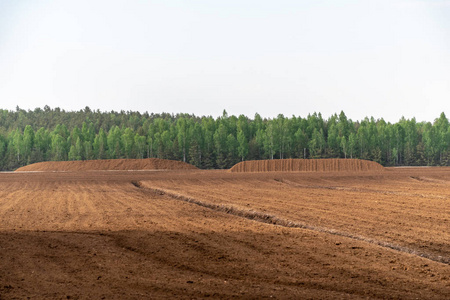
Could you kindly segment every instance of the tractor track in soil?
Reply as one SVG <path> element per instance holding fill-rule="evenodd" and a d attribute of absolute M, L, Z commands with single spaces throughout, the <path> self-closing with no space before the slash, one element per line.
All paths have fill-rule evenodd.
<path fill-rule="evenodd" d="M 161 195 L 161 196 L 166 195 L 170 198 L 193 204 L 210 209 L 214 211 L 221 212 L 253 221 L 267 224 L 289 228 L 297 228 L 310 230 L 333 235 L 339 236 L 372 244 L 385 248 L 412 255 L 428 259 L 442 264 L 450 265 L 450 258 L 447 257 L 437 256 L 427 253 L 422 252 L 416 249 L 409 249 L 409 248 L 383 241 L 375 240 L 371 238 L 346 232 L 339 231 L 334 229 L 315 226 L 310 224 L 302 223 L 277 217 L 277 216 L 264 213 L 258 211 L 238 209 L 238 208 L 232 206 L 220 205 L 201 201 L 186 195 L 179 194 L 169 190 L 152 187 L 142 187 L 142 183 L 135 181 L 130 182 L 136 187 L 142 189 L 147 189 L 154 193 Z M 307 186 L 307 188 L 320 189 L 324 188 L 334 190 L 340 190 L 339 188 L 333 187 L 327 187 Z M 346 190 L 362 192 L 364 191 L 361 189 L 344 189 Z M 290 184 L 289 181 L 281 181 L 279 182 Z M 398 193 L 393 192 L 388 194 L 398 195 Z M 415 196 L 414 194 L 408 194 Z"/>

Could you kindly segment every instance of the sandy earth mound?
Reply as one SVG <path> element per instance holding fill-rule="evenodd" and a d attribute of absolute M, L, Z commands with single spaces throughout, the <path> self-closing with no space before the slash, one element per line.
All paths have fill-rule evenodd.
<path fill-rule="evenodd" d="M 259 172 L 282 171 L 304 171 L 308 172 L 321 171 L 380 171 L 384 169 L 384 167 L 377 163 L 372 161 L 353 159 L 277 159 L 275 160 L 266 160 L 244 161 L 237 164 L 231 168 L 231 172 Z"/>
<path fill-rule="evenodd" d="M 22 167 L 16 170 L 16 172 L 27 171 L 77 171 L 100 170 L 173 170 L 198 169 L 194 166 L 183 162 L 177 161 L 153 158 L 147 159 L 121 159 L 99 160 L 73 161 L 55 161 L 41 162 Z"/>

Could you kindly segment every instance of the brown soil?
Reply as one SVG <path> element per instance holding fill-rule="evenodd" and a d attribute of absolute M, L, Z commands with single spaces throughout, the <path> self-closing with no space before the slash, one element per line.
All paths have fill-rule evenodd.
<path fill-rule="evenodd" d="M 237 164 L 231 168 L 231 172 L 258 172 L 281 171 L 293 171 L 314 172 L 318 171 L 322 172 L 327 171 L 335 172 L 350 171 L 381 171 L 385 168 L 376 162 L 356 159 L 277 159 L 275 160 L 266 160 L 244 161 Z"/>
<path fill-rule="evenodd" d="M 55 161 L 41 162 L 25 166 L 15 170 L 19 172 L 24 171 L 78 171 L 101 170 L 169 170 L 192 169 L 198 169 L 194 166 L 184 162 L 162 159 L 150 158 L 148 159 L 119 159 L 97 160 L 75 161 Z"/>
<path fill-rule="evenodd" d="M 397 169 L 387 168 L 385 172 L 304 172 L 232 173 L 224 171 L 179 170 L 160 172 L 153 171 L 0 173 L 0 299 L 98 299 L 223 298 L 342 299 L 392 298 L 446 299 L 450 293 L 450 237 L 449 230 L 450 168 L 423 168 Z"/>

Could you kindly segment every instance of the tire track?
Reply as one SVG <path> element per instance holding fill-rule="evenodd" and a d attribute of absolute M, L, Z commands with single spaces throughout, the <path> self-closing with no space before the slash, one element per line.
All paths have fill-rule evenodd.
<path fill-rule="evenodd" d="M 431 229 L 436 236 L 448 229 L 441 223 L 434 224 L 423 212 L 436 212 L 440 209 L 432 202 L 421 200 L 420 205 L 424 210 L 417 210 L 418 203 L 386 195 L 371 194 L 369 198 L 365 198 L 368 194 L 343 191 L 312 189 L 304 189 L 293 187 L 287 184 L 281 184 L 272 178 L 265 181 L 246 180 L 244 185 L 241 181 L 235 180 L 221 182 L 214 179 L 204 180 L 200 184 L 195 180 L 189 181 L 182 184 L 169 184 L 164 181 L 151 182 L 143 181 L 143 183 L 163 189 L 168 189 L 175 193 L 180 193 L 211 203 L 225 205 L 231 205 L 240 209 L 251 209 L 266 213 L 270 213 L 282 218 L 296 222 L 300 222 L 333 228 L 339 231 L 345 231 L 417 249 L 437 255 L 442 255 L 448 257 L 449 251 L 442 252 L 437 243 L 439 241 L 445 242 L 442 237 L 437 239 L 429 236 Z M 424 241 L 426 249 L 420 244 L 411 243 L 411 240 L 421 235 L 429 237 Z M 410 217 L 406 219 L 400 218 L 402 222 L 396 222 L 397 218 L 392 215 L 402 216 L 406 214 Z M 338 198 L 341 196 L 346 198 L 346 202 Z M 425 222 L 424 226 L 417 226 L 421 222 Z M 374 232 L 375 227 L 379 229 Z M 441 202 L 441 206 L 446 204 Z"/>
<path fill-rule="evenodd" d="M 289 228 L 294 228 L 305 229 L 328 234 L 349 238 L 355 240 L 364 242 L 400 252 L 410 254 L 444 264 L 450 265 L 450 258 L 426 253 L 421 251 L 387 242 L 377 240 L 367 237 L 324 227 L 320 227 L 304 223 L 291 221 L 291 220 L 280 218 L 274 215 L 264 213 L 252 210 L 247 210 L 241 209 L 228 205 L 215 204 L 202 201 L 167 189 L 163 189 L 149 186 L 143 186 L 141 182 L 137 181 L 130 182 L 137 188 L 142 189 L 149 190 L 162 196 L 164 195 L 170 198 L 181 201 L 193 204 L 219 212 L 226 213 L 235 216 L 258 222 L 273 225 Z"/>

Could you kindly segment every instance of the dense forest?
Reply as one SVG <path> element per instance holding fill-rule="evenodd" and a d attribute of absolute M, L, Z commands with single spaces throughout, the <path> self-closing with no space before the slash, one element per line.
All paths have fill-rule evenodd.
<path fill-rule="evenodd" d="M 46 106 L 42 109 L 26 110 L 17 107 L 15 111 L 0 110 L 0 170 L 13 170 L 21 166 L 32 163 L 51 160 L 75 160 L 153 157 L 185 161 L 201 168 L 228 168 L 240 161 L 248 160 L 288 158 L 358 158 L 376 161 L 385 166 L 450 165 L 450 130 L 449 121 L 443 112 L 434 122 L 417 122 L 414 118 L 410 120 L 402 118 L 399 122 L 392 124 L 381 119 L 367 118 L 361 121 L 352 121 L 342 112 L 324 119 L 320 113 L 311 114 L 306 117 L 286 117 L 281 114 L 272 119 L 266 119 L 257 114 L 252 119 L 243 115 L 229 117 L 225 110 L 221 117 L 204 116 L 200 117 L 186 114 L 152 114 L 127 111 L 111 112 L 92 111 L 89 107 L 79 111 L 68 111 Z"/>

